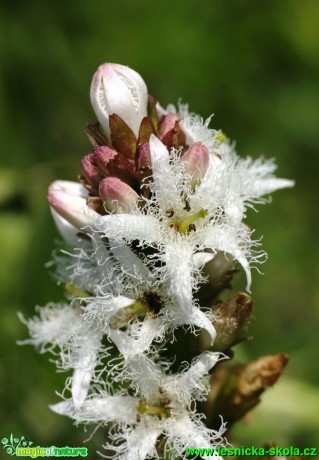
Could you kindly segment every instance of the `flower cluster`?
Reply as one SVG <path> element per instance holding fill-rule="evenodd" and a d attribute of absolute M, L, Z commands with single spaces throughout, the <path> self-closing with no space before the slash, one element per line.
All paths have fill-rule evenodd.
<path fill-rule="evenodd" d="M 261 243 L 253 238 L 253 232 L 244 222 L 247 208 L 266 202 L 264 196 L 276 190 L 294 185 L 292 181 L 274 178 L 275 165 L 272 161 L 240 159 L 223 133 L 209 128 L 209 122 L 188 111 L 187 105 L 170 106 L 165 110 L 151 97 L 141 76 L 129 68 L 115 64 L 105 64 L 99 67 L 93 78 L 91 89 L 91 102 L 100 123 L 88 126 L 87 134 L 94 151 L 83 158 L 79 182 L 56 181 L 50 186 L 48 198 L 55 222 L 68 247 L 56 260 L 56 277 L 66 286 L 68 301 L 57 305 L 51 304 L 39 309 L 39 316 L 27 321 L 30 337 L 26 342 L 36 345 L 41 352 L 50 351 L 56 355 L 58 368 L 74 371 L 67 380 L 62 401 L 51 407 L 55 412 L 66 415 L 81 423 L 105 424 L 109 430 L 105 447 L 108 458 L 139 460 L 150 458 L 185 458 L 186 447 L 216 447 L 224 442 L 225 423 L 216 430 L 206 426 L 202 415 L 196 412 L 196 401 L 206 400 L 210 372 L 219 360 L 226 357 L 222 352 L 231 346 L 243 322 L 231 317 L 221 317 L 220 312 L 226 309 L 210 308 L 218 294 L 228 283 L 236 267 L 240 265 L 246 273 L 248 293 L 251 286 L 251 268 L 264 261 L 265 253 L 258 249 Z M 172 361 L 167 355 L 166 345 L 176 339 L 176 331 L 182 327 L 195 335 L 205 330 L 207 346 L 177 372 L 172 372 Z M 250 303 L 242 292 L 234 304 L 242 306 Z M 217 453 L 209 458 L 220 458 Z"/>

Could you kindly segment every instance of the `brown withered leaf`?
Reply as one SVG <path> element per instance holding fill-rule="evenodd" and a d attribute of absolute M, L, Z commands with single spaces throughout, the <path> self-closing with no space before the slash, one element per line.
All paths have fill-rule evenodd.
<path fill-rule="evenodd" d="M 205 407 L 209 427 L 217 427 L 220 422 L 218 414 L 223 414 L 223 418 L 227 423 L 228 430 L 236 421 L 240 419 L 259 403 L 261 394 L 269 387 L 274 385 L 281 375 L 288 362 L 288 355 L 284 353 L 280 353 L 276 355 L 265 356 L 243 365 L 225 366 L 218 366 L 212 376 L 211 383 L 211 387 Z"/>

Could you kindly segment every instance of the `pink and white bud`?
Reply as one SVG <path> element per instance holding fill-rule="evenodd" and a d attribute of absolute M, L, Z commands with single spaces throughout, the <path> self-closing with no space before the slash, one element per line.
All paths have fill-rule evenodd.
<path fill-rule="evenodd" d="M 115 177 L 107 177 L 100 182 L 99 190 L 100 196 L 106 207 L 110 212 L 117 212 L 122 210 L 131 208 L 135 204 L 136 204 L 139 198 L 138 194 L 128 185 L 119 179 Z"/>
<path fill-rule="evenodd" d="M 60 234 L 66 243 L 68 243 L 70 246 L 75 247 L 79 245 L 79 235 L 78 237 L 79 230 L 68 222 L 67 220 L 62 217 L 51 207 L 50 206 L 51 213 L 57 229 Z"/>
<path fill-rule="evenodd" d="M 118 64 L 106 63 L 99 66 L 92 80 L 90 94 L 92 106 L 101 125 L 106 134 L 110 139 L 109 116 L 115 113 L 125 121 L 137 137 L 139 132 L 140 123 L 147 114 L 148 93 L 146 85 L 141 76 L 136 72 L 128 67 Z"/>
<path fill-rule="evenodd" d="M 58 215 L 78 230 L 87 231 L 95 222 L 99 216 L 98 213 L 88 207 L 86 203 L 88 196 L 86 189 L 82 185 L 75 182 L 67 181 L 55 181 L 50 185 L 48 195 L 48 200 L 51 207 L 55 212 Z M 57 225 L 60 232 L 61 232 L 61 226 Z"/>
<path fill-rule="evenodd" d="M 184 164 L 186 172 L 192 176 L 191 185 L 194 187 L 199 184 L 201 180 L 205 175 L 209 165 L 209 152 L 206 146 L 199 142 L 193 144 L 181 158 L 181 160 Z"/>

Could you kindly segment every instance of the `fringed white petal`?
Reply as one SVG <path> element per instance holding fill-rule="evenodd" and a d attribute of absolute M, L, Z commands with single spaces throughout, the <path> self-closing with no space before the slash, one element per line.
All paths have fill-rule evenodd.
<path fill-rule="evenodd" d="M 48 305 L 39 309 L 39 317 L 35 317 L 28 320 L 23 320 L 28 327 L 31 338 L 22 342 L 26 344 L 31 344 L 37 347 L 39 347 L 41 352 L 46 351 L 46 345 L 48 344 L 61 346 L 65 343 L 67 343 L 72 336 L 77 336 L 80 331 L 82 322 L 81 321 L 80 312 L 76 309 L 64 304 L 48 304 Z"/>
<path fill-rule="evenodd" d="M 74 414 L 74 405 L 73 400 L 66 400 L 55 404 L 49 405 L 49 408 L 54 412 L 59 415 L 69 416 L 67 417 L 73 418 Z"/>
<path fill-rule="evenodd" d="M 216 331 L 210 319 L 206 315 L 200 308 L 192 306 L 192 312 L 185 312 L 182 316 L 181 314 L 181 319 L 180 324 L 186 324 L 193 325 L 201 329 L 205 329 L 210 336 L 211 340 L 211 346 L 214 342 L 216 337 Z"/>
<path fill-rule="evenodd" d="M 74 369 L 75 369 L 73 374 L 71 391 L 75 409 L 78 409 L 85 400 L 87 396 L 91 380 L 97 361 L 97 354 L 99 350 L 101 342 L 101 334 L 95 334 L 84 339 L 81 348 L 78 353 L 79 354 L 77 362 Z"/>
<path fill-rule="evenodd" d="M 186 412 L 183 417 L 175 421 L 171 425 L 168 434 L 168 442 L 171 441 L 171 444 L 176 446 L 176 453 L 185 458 L 185 450 L 188 448 L 213 450 L 219 445 L 223 445 L 222 434 L 225 430 L 222 426 L 219 432 L 207 429 L 202 422 L 193 421 Z M 204 455 L 200 458 L 207 460 L 223 460 L 216 451 L 211 455 Z"/>
<path fill-rule="evenodd" d="M 181 310 L 191 312 L 193 305 L 192 294 L 193 280 L 191 275 L 193 260 L 193 247 L 186 242 L 180 241 L 173 243 L 168 243 L 166 246 L 166 251 L 163 257 L 163 261 L 165 262 L 171 288 L 171 294 L 176 297 Z"/>
<path fill-rule="evenodd" d="M 162 322 L 160 318 L 146 318 L 140 326 L 136 334 L 137 338 L 128 337 L 127 333 L 117 329 L 110 329 L 109 334 L 110 339 L 113 341 L 121 353 L 124 357 L 127 362 L 136 355 L 140 354 L 149 349 L 149 348 L 153 341 L 158 335 L 162 333 L 161 330 Z"/>
<path fill-rule="evenodd" d="M 251 281 L 251 271 L 247 256 L 252 254 L 249 246 L 253 245 L 247 230 L 243 228 L 220 227 L 215 227 L 211 224 L 209 224 L 203 233 L 203 241 L 208 248 L 212 248 L 216 251 L 222 251 L 229 254 L 238 261 L 245 271 L 247 282 L 246 290 L 250 293 Z M 243 236 L 239 236 L 239 229 L 242 235 Z M 245 238 L 243 235 L 246 233 Z"/>
<path fill-rule="evenodd" d="M 113 422 L 118 423 L 131 424 L 136 422 L 136 398 L 129 396 L 115 396 L 107 395 L 103 397 L 96 397 L 86 400 L 79 408 L 75 408 L 74 404 L 72 400 L 66 400 L 56 404 L 49 406 L 51 410 L 58 414 L 68 416 L 75 419 L 78 422 L 103 423 Z"/>
<path fill-rule="evenodd" d="M 147 279 L 151 276 L 151 272 L 143 263 L 133 252 L 127 245 L 119 243 L 114 240 L 110 240 L 109 243 L 111 251 L 116 258 L 118 262 L 126 273 L 133 276 L 137 275 Z"/>
<path fill-rule="evenodd" d="M 131 241 L 133 240 L 137 240 L 147 244 L 151 244 L 161 240 L 161 234 L 157 219 L 153 216 L 145 215 L 116 214 L 100 216 L 95 226 L 107 237 L 121 242 L 127 240 Z"/>
<path fill-rule="evenodd" d="M 157 458 L 157 451 L 155 446 L 157 439 L 161 433 L 161 429 L 155 426 L 154 428 L 150 422 L 149 426 L 145 426 L 143 422 L 142 424 L 135 426 L 137 427 L 126 434 L 126 439 L 127 451 L 125 456 L 121 457 L 126 460 L 144 460 L 147 458 Z"/>
<path fill-rule="evenodd" d="M 214 254 L 206 252 L 198 252 L 193 255 L 193 262 L 194 268 L 200 269 L 214 258 Z"/>
<path fill-rule="evenodd" d="M 154 183 L 154 188 L 156 192 L 156 196 L 159 206 L 164 212 L 170 208 L 173 204 L 179 203 L 182 204 L 179 190 L 176 183 L 176 179 L 169 161 L 169 153 L 167 149 L 164 145 L 155 135 L 151 135 L 150 140 L 150 150 L 152 165 L 152 172 Z"/>
<path fill-rule="evenodd" d="M 272 177 L 255 181 L 254 186 L 255 193 L 261 196 L 272 193 L 275 191 L 286 188 L 290 188 L 294 186 L 295 182 L 291 180 Z"/>
<path fill-rule="evenodd" d="M 131 424 L 136 422 L 136 405 L 137 401 L 136 398 L 129 396 L 107 396 L 102 398 L 97 397 L 86 400 L 84 404 L 80 408 L 74 415 L 75 420 L 79 422 L 91 422 L 98 423 L 102 422 L 106 423 L 111 422 Z"/>

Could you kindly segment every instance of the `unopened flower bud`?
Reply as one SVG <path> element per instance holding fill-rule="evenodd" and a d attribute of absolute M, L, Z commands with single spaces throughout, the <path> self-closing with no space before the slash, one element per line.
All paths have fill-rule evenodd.
<path fill-rule="evenodd" d="M 82 185 L 71 181 L 54 181 L 49 188 L 48 199 L 50 205 L 56 212 L 60 216 L 72 225 L 78 229 L 82 229 L 93 225 L 99 216 L 100 215 L 88 207 L 86 203 L 88 197 L 88 193 Z"/>
<path fill-rule="evenodd" d="M 151 161 L 150 148 L 149 143 L 145 143 L 139 146 L 138 170 L 142 170 L 151 169 Z"/>
<path fill-rule="evenodd" d="M 115 177 L 107 177 L 100 182 L 99 190 L 100 196 L 106 207 L 110 212 L 116 212 L 125 208 L 129 208 L 137 202 L 138 198 L 137 194 L 130 186 L 123 182 L 119 179 Z"/>
<path fill-rule="evenodd" d="M 107 146 L 99 146 L 95 151 L 93 155 L 94 155 L 94 161 L 101 171 L 105 174 L 109 174 L 109 164 L 118 154 L 115 150 Z"/>
<path fill-rule="evenodd" d="M 91 155 L 86 155 L 82 160 L 82 169 L 84 173 L 85 176 L 90 183 L 94 185 L 98 184 L 103 177 L 102 176 L 98 170 L 98 169 L 94 163 L 94 154 L 89 154 Z"/>
<path fill-rule="evenodd" d="M 74 247 L 79 245 L 79 234 L 78 236 L 79 231 L 76 227 L 71 224 L 65 219 L 58 214 L 54 209 L 55 208 L 50 207 L 51 213 L 57 229 L 60 234 L 66 243 L 73 247 Z"/>
<path fill-rule="evenodd" d="M 163 122 L 160 128 L 160 134 L 159 136 L 162 141 L 164 138 L 170 131 L 175 129 L 176 124 L 180 119 L 179 115 L 175 113 L 170 113 L 166 115 L 165 116 Z"/>
<path fill-rule="evenodd" d="M 98 67 L 93 77 L 90 93 L 91 101 L 93 108 L 102 127 L 106 134 L 110 138 L 109 116 L 115 113 L 124 120 L 137 137 L 139 130 L 140 124 L 142 120 L 147 114 L 148 91 L 144 81 L 138 73 L 128 67 L 118 64 L 106 63 Z"/>
<path fill-rule="evenodd" d="M 191 185 L 194 187 L 199 184 L 200 181 L 205 175 L 209 165 L 209 152 L 206 146 L 200 142 L 196 142 L 189 148 L 185 154 L 184 153 L 180 160 L 184 162 L 186 172 L 192 176 Z"/>

